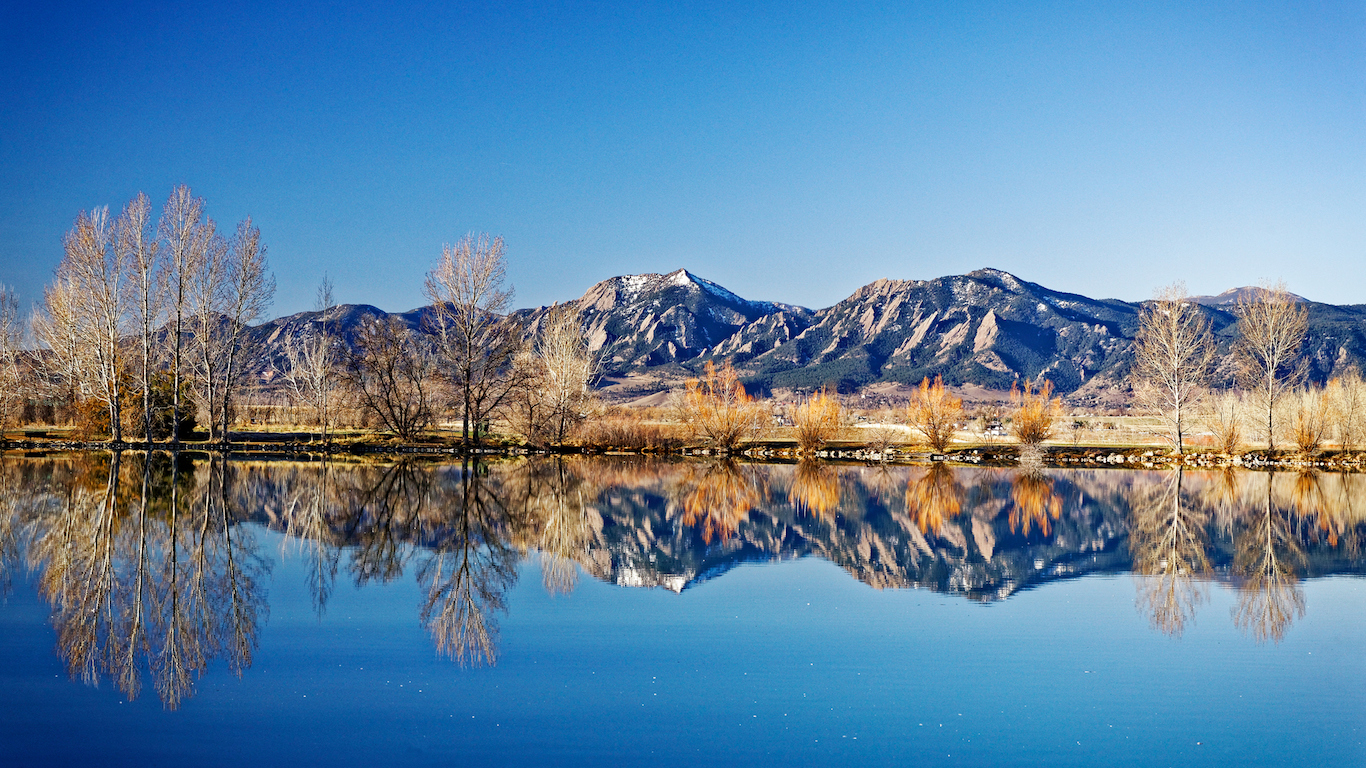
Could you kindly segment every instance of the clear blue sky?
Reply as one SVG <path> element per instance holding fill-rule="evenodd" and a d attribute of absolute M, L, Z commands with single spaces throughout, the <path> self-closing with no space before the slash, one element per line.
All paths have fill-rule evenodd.
<path fill-rule="evenodd" d="M 402 310 L 420 305 L 423 275 L 446 243 L 471 230 L 504 235 L 519 307 L 570 299 L 606 276 L 686 268 L 748 297 L 826 307 L 878 277 L 925 279 L 991 265 L 1061 290 L 1134 300 L 1177 278 L 1198 294 L 1283 276 L 1295 292 L 1334 303 L 1366 303 L 1366 4 L 1152 3 L 690 3 L 446 3 L 379 9 L 373 4 L 7 4 L 0 12 L 0 279 L 35 300 L 60 256 L 60 239 L 80 209 L 106 204 L 115 210 L 140 189 L 160 205 L 174 184 L 189 183 L 225 227 L 250 213 L 260 225 L 279 281 L 277 315 L 305 309 L 324 270 L 334 276 L 339 300 Z"/>

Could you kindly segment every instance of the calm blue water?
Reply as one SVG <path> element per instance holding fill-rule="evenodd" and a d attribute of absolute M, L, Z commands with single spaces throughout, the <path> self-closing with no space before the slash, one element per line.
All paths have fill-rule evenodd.
<path fill-rule="evenodd" d="M 1366 599 L 1349 551 L 1354 519 L 1324 527 L 1295 516 L 1292 491 L 1269 486 L 1280 528 L 1257 529 L 1300 538 L 1269 549 L 1299 565 L 1288 591 L 1257 593 L 1246 537 L 1206 519 L 1205 573 L 1178 581 L 1180 621 L 1151 597 L 1161 576 L 1136 576 L 1142 512 L 1129 508 L 1132 532 L 1113 531 L 1105 498 L 1142 498 L 1165 479 L 1138 473 L 1051 477 L 1063 502 L 1047 533 L 1011 534 L 1009 504 L 971 533 L 965 517 L 1014 492 L 1008 475 L 963 477 L 959 532 L 929 529 L 914 564 L 873 554 L 891 540 L 873 503 L 840 500 L 848 515 L 792 512 L 791 468 L 754 469 L 764 490 L 728 536 L 704 542 L 683 529 L 684 509 L 659 512 L 675 529 L 649 522 L 655 492 L 687 498 L 667 471 L 596 479 L 575 515 L 588 515 L 566 578 L 565 550 L 549 558 L 553 512 L 528 530 L 500 521 L 514 555 L 501 578 L 474 578 L 491 657 L 460 662 L 440 639 L 461 636 L 422 611 L 453 571 L 432 566 L 437 554 L 458 551 L 447 532 L 462 530 L 440 488 L 470 476 L 456 468 L 419 469 L 415 475 L 438 481 L 396 492 L 382 472 L 359 484 L 358 504 L 332 492 L 328 533 L 284 533 L 305 504 L 271 465 L 220 476 L 227 538 L 202 546 L 212 512 L 213 469 L 202 462 L 182 472 L 181 527 L 188 543 L 172 549 L 145 533 L 166 511 L 138 515 L 142 469 L 129 469 L 113 560 L 133 558 L 128 531 L 137 521 L 147 568 L 117 566 L 103 603 L 69 584 L 53 599 L 54 550 L 34 543 L 58 528 L 61 505 L 30 504 L 10 533 L 11 594 L 0 610 L 0 763 L 18 765 L 327 764 L 590 765 L 808 764 L 849 765 L 1365 765 Z M 180 627 L 212 639 L 168 643 L 157 620 L 138 658 L 141 686 L 131 701 L 116 678 L 131 591 L 145 570 L 149 613 L 170 616 L 169 596 L 210 607 Z M 81 635 L 68 604 L 102 606 L 122 601 L 106 634 Z M 205 671 L 182 675 L 188 688 L 166 687 L 168 647 L 199 649 Z M 233 647 L 233 612 L 254 611 L 249 663 Z M 544 506 L 545 493 L 520 496 L 504 481 L 499 513 Z M 96 650 L 88 681 L 68 669 L 83 636 Z M 29 464 L 24 487 L 66 488 L 69 477 L 34 474 Z M 843 494 L 871 494 L 872 480 L 836 473 Z M 381 520 L 396 510 L 429 521 L 413 530 Z M 1237 496 L 1255 519 L 1258 477 Z M 462 563 L 495 571 L 505 562 L 494 556 Z M 1187 477 L 1193 500 L 1213 483 Z M 999 563 L 1014 556 L 1034 581 Z M 551 500 L 579 499 L 551 482 Z M 187 568 L 183 586 L 167 587 L 176 568 Z M 901 486 L 916 482 L 915 470 L 898 470 Z M 184 564 L 211 548 L 200 571 Z M 79 477 L 97 499 L 104 485 Z M 245 583 L 253 598 L 231 597 Z"/>

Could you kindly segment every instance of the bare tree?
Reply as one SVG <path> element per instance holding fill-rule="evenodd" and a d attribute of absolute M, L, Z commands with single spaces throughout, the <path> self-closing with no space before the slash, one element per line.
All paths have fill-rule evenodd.
<path fill-rule="evenodd" d="M 1332 413 L 1337 429 L 1337 437 L 1342 452 L 1351 452 L 1357 449 L 1366 428 L 1366 384 L 1363 380 L 1360 371 L 1355 367 L 1350 367 L 1343 373 L 1328 382 L 1328 390 L 1332 403 Z"/>
<path fill-rule="evenodd" d="M 589 349 L 582 332 L 580 313 L 572 307 L 555 307 L 542 318 L 531 349 L 518 355 L 507 375 L 521 384 L 511 398 L 508 408 L 518 429 L 531 443 L 544 439 L 562 445 L 586 417 L 592 398 L 590 384 L 597 375 L 597 358 Z"/>
<path fill-rule="evenodd" d="M 1139 314 L 1139 329 L 1135 343 L 1134 388 L 1139 403 L 1162 419 L 1167 429 L 1169 441 L 1178 455 L 1184 453 L 1184 442 L 1192 409 L 1204 390 L 1213 361 L 1214 350 L 1209 321 L 1198 305 L 1188 300 L 1184 284 L 1177 282 L 1157 291 L 1153 300 L 1144 304 Z"/>
<path fill-rule="evenodd" d="M 76 306 L 79 302 L 77 288 L 69 275 L 59 271 L 54 281 L 44 289 L 44 301 L 34 312 L 31 323 L 36 340 L 44 352 L 35 357 L 44 394 L 62 403 L 73 406 L 83 395 L 86 385 L 84 372 L 87 362 L 82 341 L 78 333 Z"/>
<path fill-rule="evenodd" d="M 505 288 L 505 249 L 501 236 L 490 241 L 487 235 L 466 234 L 454 246 L 446 245 L 438 265 L 427 275 L 425 293 L 434 305 L 434 330 L 446 375 L 455 391 L 462 417 L 462 442 L 478 441 L 478 426 L 516 391 L 515 382 L 510 380 L 511 363 L 522 344 L 520 329 L 505 317 L 513 295 L 512 288 Z"/>
<path fill-rule="evenodd" d="M 1328 393 L 1311 385 L 1289 393 L 1288 397 L 1290 410 L 1290 437 L 1304 455 L 1315 455 L 1322 446 L 1332 425 L 1332 398 Z"/>
<path fill-rule="evenodd" d="M 400 318 L 391 316 L 384 319 L 368 318 L 358 326 L 351 350 L 346 355 L 344 375 L 362 408 L 373 416 L 387 429 L 405 440 L 411 439 L 432 422 L 432 351 L 426 339 L 408 329 Z"/>
<path fill-rule="evenodd" d="M 220 438 L 225 445 L 229 442 L 229 423 L 234 390 L 240 386 L 243 371 L 254 363 L 259 351 L 248 346 L 246 330 L 251 323 L 259 321 L 273 299 L 276 287 L 274 277 L 267 272 L 266 247 L 260 243 L 260 232 L 249 217 L 238 225 L 237 231 L 229 244 L 224 271 L 226 322 L 220 407 Z"/>
<path fill-rule="evenodd" d="M 315 310 L 320 315 L 316 328 L 309 328 L 300 336 L 286 340 L 283 350 L 286 366 L 277 370 L 287 386 L 292 400 L 306 405 L 313 410 L 319 424 L 320 441 L 327 442 L 338 375 L 339 348 L 328 317 L 335 305 L 330 278 L 324 278 L 317 291 Z"/>
<path fill-rule="evenodd" d="M 1297 355 L 1307 331 L 1307 310 L 1292 298 L 1283 281 L 1263 287 L 1254 298 L 1242 298 L 1237 305 L 1239 339 L 1235 349 L 1240 365 L 1240 377 L 1246 389 L 1253 395 L 1258 409 L 1266 418 L 1259 428 L 1265 436 L 1270 450 L 1275 449 L 1277 407 L 1286 391 L 1293 389 L 1304 377 L 1305 367 Z"/>
<path fill-rule="evenodd" d="M 142 426 L 146 442 L 150 444 L 153 438 L 152 376 L 155 365 L 153 351 L 157 326 L 163 307 L 163 298 L 158 280 L 161 267 L 159 244 L 151 228 L 151 209 L 148 197 L 140 192 L 126 206 L 114 225 L 114 242 L 118 257 L 125 265 L 128 279 L 125 284 L 128 294 L 126 302 L 131 309 L 137 331 L 140 354 L 138 383 L 142 398 Z"/>
<path fill-rule="evenodd" d="M 172 405 L 173 442 L 178 442 L 181 416 L 184 405 L 181 401 L 183 362 L 184 334 L 188 300 L 193 278 L 205 258 L 213 232 L 212 226 L 207 226 L 203 220 L 204 202 L 202 198 L 194 197 L 187 185 L 180 185 L 173 190 L 163 209 L 159 225 L 159 235 L 165 247 L 167 262 L 164 274 L 170 324 L 171 341 Z"/>
<path fill-rule="evenodd" d="M 551 314 L 537 340 L 535 350 L 544 368 L 552 440 L 562 444 L 572 429 L 584 419 L 591 396 L 590 386 L 598 372 L 598 359 L 590 350 L 582 332 L 580 313 L 575 309 L 567 307 Z"/>
<path fill-rule="evenodd" d="M 228 255 L 228 243 L 216 230 L 216 223 L 211 219 L 206 219 L 200 234 L 205 244 L 201 256 L 193 266 L 187 298 L 193 321 L 188 342 L 192 351 L 192 393 L 200 410 L 206 415 L 210 441 L 215 437 L 215 408 L 222 386 L 222 362 L 226 353 L 227 322 L 222 311 L 227 301 L 225 279 Z"/>
<path fill-rule="evenodd" d="M 8 427 L 13 421 L 21 403 L 21 389 L 20 358 L 25 334 L 23 319 L 19 312 L 17 293 L 7 286 L 0 284 L 0 431 Z"/>
<path fill-rule="evenodd" d="M 64 307 L 60 310 L 69 316 L 76 342 L 75 353 L 84 356 L 88 362 L 80 368 L 89 379 L 84 382 L 86 393 L 104 404 L 107 409 L 111 441 L 122 441 L 122 389 L 120 380 L 124 364 L 121 343 L 125 325 L 121 263 L 112 246 L 107 208 L 98 208 L 88 213 L 82 211 L 71 231 L 63 238 L 64 256 L 58 267 L 58 283 L 69 287 L 71 294 L 63 297 Z"/>

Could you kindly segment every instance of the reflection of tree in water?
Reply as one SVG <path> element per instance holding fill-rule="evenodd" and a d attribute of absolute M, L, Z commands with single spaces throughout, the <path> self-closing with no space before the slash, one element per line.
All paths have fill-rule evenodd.
<path fill-rule="evenodd" d="M 1062 498 L 1053 492 L 1053 482 L 1041 465 L 1035 466 L 1022 461 L 1023 467 L 1012 477 L 1011 499 L 1012 503 L 1008 519 L 1011 533 L 1019 532 L 1027 537 L 1035 525 L 1044 537 L 1051 535 L 1051 520 L 1059 519 L 1062 509 Z"/>
<path fill-rule="evenodd" d="M 906 511 L 922 533 L 939 534 L 946 520 L 953 518 L 961 512 L 964 492 L 953 471 L 949 466 L 941 462 L 933 464 L 908 483 L 905 494 Z"/>
<path fill-rule="evenodd" d="M 565 458 L 507 461 L 479 467 L 400 462 L 391 465 L 201 460 L 128 455 L 0 463 L 0 556 L 11 572 L 26 557 L 52 607 L 62 656 L 74 676 L 92 681 L 108 677 L 132 697 L 147 678 L 170 707 L 191 693 L 198 675 L 218 658 L 239 672 L 250 664 L 256 636 L 266 614 L 259 576 L 264 571 L 240 522 L 249 512 L 283 531 L 306 559 L 315 609 L 322 615 L 339 570 L 361 583 L 393 581 L 412 568 L 424 594 L 421 617 L 439 652 L 462 664 L 491 664 L 497 660 L 497 623 L 521 557 L 537 549 L 547 590 L 556 593 L 572 590 L 581 564 L 608 581 L 681 585 L 734 559 L 732 549 L 743 524 L 745 553 L 819 553 L 871 583 L 964 590 L 996 600 L 1012 591 L 1002 586 L 1046 579 L 1067 569 L 1039 569 L 1038 561 L 1073 564 L 1128 534 L 1140 608 L 1160 630 L 1180 635 L 1203 598 L 1194 577 L 1226 566 L 1240 588 L 1233 620 L 1254 638 L 1279 639 L 1304 607 L 1295 576 L 1353 546 L 1362 521 L 1353 500 L 1362 478 L 1337 474 L 1176 473 L 1140 492 L 1156 475 L 985 469 L 827 466 L 766 467 L 723 462 Z M 840 526 L 801 525 L 784 503 L 767 510 L 769 476 L 800 515 L 842 514 Z M 1060 521 L 1065 486 L 1096 499 Z M 1105 568 L 1124 567 L 1121 548 Z M 1004 538 L 1006 525 L 1029 540 Z"/>
<path fill-rule="evenodd" d="M 1243 486 L 1242 478 L 1246 473 L 1227 467 L 1206 475 L 1206 481 L 1199 495 L 1200 504 L 1211 512 L 1216 529 L 1224 535 L 1231 535 L 1241 517 L 1243 506 L 1242 500 Z"/>
<path fill-rule="evenodd" d="M 891 506 L 904 496 L 904 473 L 902 468 L 880 462 L 870 468 L 862 468 L 857 477 L 865 499 L 886 506 Z M 856 499 L 860 494 L 852 494 Z"/>
<path fill-rule="evenodd" d="M 601 518 L 590 506 L 598 493 L 580 461 L 574 464 L 561 455 L 549 459 L 520 462 L 505 473 L 503 485 L 507 495 L 509 508 L 517 510 L 537 531 L 534 544 L 540 555 L 543 584 L 550 594 L 569 594 L 576 584 L 578 572 L 576 563 L 587 558 L 590 544 L 603 525 Z"/>
<path fill-rule="evenodd" d="M 791 484 L 789 488 L 788 499 L 799 513 L 822 517 L 838 509 L 840 501 L 840 476 L 838 470 L 817 460 L 804 458 L 795 467 Z"/>
<path fill-rule="evenodd" d="M 1239 600 L 1233 611 L 1234 624 L 1259 642 L 1270 640 L 1279 642 L 1295 619 L 1303 617 L 1305 609 L 1304 597 L 1298 586 L 1293 566 L 1303 562 L 1303 553 L 1290 522 L 1273 501 L 1275 472 L 1265 474 L 1265 492 L 1259 505 L 1246 507 L 1246 526 L 1235 538 L 1234 572 L 1243 578 L 1239 591 Z"/>
<path fill-rule="evenodd" d="M 746 470 L 732 460 L 723 460 L 699 465 L 688 464 L 682 479 L 683 525 L 700 528 L 704 542 L 710 544 L 713 538 L 723 542 L 737 532 L 740 524 L 747 518 L 749 512 L 763 500 L 763 495 L 755 481 Z"/>
<path fill-rule="evenodd" d="M 1132 503 L 1133 521 L 1129 541 L 1134 573 L 1142 577 L 1137 580 L 1139 609 L 1148 615 L 1153 627 L 1175 637 L 1180 636 L 1189 622 L 1193 621 L 1196 609 L 1206 599 L 1205 584 L 1195 578 L 1210 571 L 1210 564 L 1206 550 L 1206 528 L 1210 513 L 1184 496 L 1183 487 L 1184 471 L 1178 468 L 1167 473 L 1160 483 L 1137 484 Z"/>
<path fill-rule="evenodd" d="M 402 576 L 408 551 L 406 544 L 418 544 L 429 514 L 442 515 L 448 489 L 433 489 L 433 472 L 407 460 L 386 467 L 359 469 L 351 473 L 350 506 L 344 513 L 343 539 L 351 548 L 352 574 L 358 587 L 372 581 L 388 583 Z M 432 498 L 434 491 L 443 497 L 438 501 Z"/>
<path fill-rule="evenodd" d="M 313 600 L 321 611 L 337 568 L 339 546 L 351 547 L 349 570 L 358 587 L 373 581 L 388 583 L 400 577 L 415 559 L 415 575 L 424 595 L 421 617 L 439 652 L 462 664 L 492 664 L 496 661 L 497 612 L 506 611 L 505 594 L 516 581 L 519 552 L 510 544 L 525 526 L 523 519 L 510 515 L 495 481 L 489 479 L 487 467 L 478 465 L 432 468 L 408 460 L 385 466 L 353 467 L 342 473 L 326 462 L 314 472 L 289 478 L 282 493 L 288 498 L 280 523 L 289 535 L 313 540 L 312 581 L 318 585 Z"/>
<path fill-rule="evenodd" d="M 1359 500 L 1366 491 L 1366 483 L 1361 475 L 1354 473 L 1336 473 L 1331 476 L 1336 481 L 1325 495 L 1326 520 L 1320 524 L 1320 528 L 1335 527 L 1342 537 L 1342 544 L 1347 552 L 1355 556 L 1360 555 L 1360 525 L 1365 509 Z"/>
<path fill-rule="evenodd" d="M 1311 468 L 1304 468 L 1294 474 L 1291 493 L 1291 506 L 1298 518 L 1310 521 L 1324 534 L 1332 548 L 1338 545 L 1338 538 L 1344 529 L 1342 517 L 1330 509 L 1323 485 L 1321 473 Z"/>
<path fill-rule="evenodd" d="M 34 519 L 28 560 L 39 573 L 39 590 L 53 606 L 59 651 L 72 676 L 93 684 L 107 674 L 130 699 L 139 695 L 144 664 L 164 705 L 176 709 L 213 659 L 222 657 L 239 676 L 249 666 L 267 610 L 260 577 L 269 571 L 227 497 L 231 471 L 221 459 L 211 459 L 196 472 L 188 460 L 170 461 L 162 454 L 141 455 L 126 462 L 120 453 L 87 464 L 105 471 L 103 487 L 84 480 L 69 485 L 61 502 Z"/>
<path fill-rule="evenodd" d="M 1297 532 L 1298 537 L 1306 541 L 1326 541 L 1329 546 L 1336 548 L 1342 543 L 1349 553 L 1359 553 L 1360 544 L 1358 533 L 1363 511 L 1358 499 L 1363 491 L 1363 477 L 1356 473 L 1324 473 L 1312 468 L 1305 468 L 1294 474 L 1288 504 L 1299 523 L 1309 525 L 1311 530 Z"/>
<path fill-rule="evenodd" d="M 505 593 L 516 583 L 519 553 L 508 544 L 513 530 L 518 526 L 479 466 L 465 465 L 458 471 L 456 488 L 442 484 L 442 501 L 446 502 L 430 549 L 417 570 L 417 580 L 426 592 L 420 618 L 432 635 L 438 651 L 462 665 L 496 664 L 497 612 L 506 612 Z"/>
<path fill-rule="evenodd" d="M 0 599 L 7 597 L 12 589 L 14 573 L 20 568 L 20 554 L 24 520 L 34 503 L 28 490 L 34 483 L 30 473 L 25 473 L 17 463 L 0 463 Z"/>
<path fill-rule="evenodd" d="M 295 542 L 308 563 L 308 585 L 315 612 L 321 621 L 334 586 L 340 560 L 340 548 L 333 544 L 331 523 L 341 516 L 337 488 L 336 468 L 333 462 L 325 460 L 317 465 L 316 477 L 309 477 L 293 466 L 288 470 L 291 475 L 283 493 L 281 522 L 287 542 Z M 268 501 L 261 498 L 261 506 L 266 508 Z"/>

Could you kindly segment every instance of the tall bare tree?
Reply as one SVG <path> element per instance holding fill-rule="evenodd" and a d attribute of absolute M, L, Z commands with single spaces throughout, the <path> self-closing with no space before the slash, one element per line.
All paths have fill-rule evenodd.
<path fill-rule="evenodd" d="M 319 424 L 320 440 L 327 443 L 339 371 L 339 350 L 331 315 L 335 305 L 331 280 L 325 277 L 318 288 L 314 310 L 319 314 L 319 321 L 300 336 L 287 339 L 283 347 L 285 366 L 276 370 L 288 388 L 289 395 L 295 403 L 303 403 L 313 410 Z"/>
<path fill-rule="evenodd" d="M 147 196 L 140 192 L 126 206 L 114 224 L 114 244 L 119 259 L 124 263 L 127 274 L 125 285 L 128 295 L 125 303 L 130 307 L 137 333 L 140 354 L 138 380 L 142 401 L 142 426 L 146 442 L 150 444 L 153 438 L 152 376 L 155 366 L 154 348 L 157 325 L 163 311 L 163 297 L 159 283 L 161 266 L 159 245 L 151 224 L 151 205 Z"/>
<path fill-rule="evenodd" d="M 1254 296 L 1240 299 L 1236 308 L 1239 337 L 1235 350 L 1240 366 L 1240 378 L 1244 386 L 1253 396 L 1258 410 L 1266 419 L 1259 426 L 1266 438 L 1269 449 L 1274 450 L 1277 410 L 1283 396 L 1303 379 L 1306 369 L 1298 354 L 1307 331 L 1307 311 L 1287 290 L 1284 281 L 1264 286 Z"/>
<path fill-rule="evenodd" d="M 1194 407 L 1204 390 L 1215 357 L 1209 321 L 1199 306 L 1189 300 L 1183 283 L 1177 282 L 1158 290 L 1152 300 L 1144 304 L 1139 314 L 1139 329 L 1135 343 L 1134 388 L 1139 403 L 1163 420 L 1172 446 L 1177 454 L 1184 453 L 1184 442 Z"/>
<path fill-rule="evenodd" d="M 191 391 L 198 407 L 206 415 L 210 441 L 215 437 L 215 406 L 222 388 L 223 360 L 226 354 L 227 323 L 223 310 L 227 302 L 226 287 L 226 274 L 229 248 L 227 240 L 216 232 L 216 223 L 210 218 L 205 221 L 201 233 L 205 246 L 191 273 L 187 299 L 192 321 L 187 342 L 191 351 Z"/>
<path fill-rule="evenodd" d="M 7 286 L 0 284 L 0 431 L 9 426 L 15 418 L 21 402 L 21 384 L 20 363 L 25 333 L 23 319 L 19 311 L 17 294 Z"/>
<path fill-rule="evenodd" d="M 508 376 L 524 379 L 511 404 L 512 420 L 531 442 L 543 439 L 561 445 L 585 418 L 592 398 L 591 383 L 597 376 L 597 358 L 589 349 L 582 332 L 580 314 L 573 306 L 553 307 L 543 318 L 535 332 L 532 349 L 518 356 Z"/>
<path fill-rule="evenodd" d="M 86 357 L 87 364 L 81 367 L 88 379 L 85 383 L 86 393 L 104 404 L 108 414 L 111 440 L 122 441 L 122 388 L 120 379 L 124 366 L 122 342 L 126 317 L 124 309 L 123 266 L 113 247 L 107 207 L 79 214 L 73 229 L 63 238 L 64 256 L 58 267 L 58 283 L 68 285 L 74 294 L 63 299 L 73 299 L 62 310 L 70 315 L 77 344 L 75 352 Z"/>
<path fill-rule="evenodd" d="M 31 326 L 36 340 L 45 352 L 36 356 L 39 376 L 45 395 L 63 404 L 73 405 L 84 395 L 86 378 L 84 372 L 87 363 L 82 341 L 78 333 L 76 307 L 79 301 L 77 288 L 70 276 L 59 270 L 53 282 L 44 288 L 44 300 L 32 315 Z"/>
<path fill-rule="evenodd" d="M 249 347 L 248 325 L 260 320 L 273 299 L 276 287 L 274 277 L 267 272 L 266 248 L 260 241 L 260 232 L 249 217 L 240 223 L 228 247 L 224 272 L 224 293 L 227 324 L 225 332 L 221 397 L 219 402 L 220 436 L 224 444 L 229 443 L 229 422 L 234 391 L 240 386 L 244 370 L 255 362 L 260 351 Z"/>
<path fill-rule="evenodd" d="M 444 245 L 441 260 L 427 275 L 425 293 L 434 305 L 434 329 L 445 371 L 455 391 L 462 417 L 462 442 L 478 441 L 478 425 L 505 403 L 516 390 L 511 363 L 522 344 L 520 329 L 505 317 L 513 295 L 512 289 L 505 286 L 505 247 L 501 236 L 490 240 L 486 234 L 466 234 L 454 246 Z"/>
<path fill-rule="evenodd" d="M 164 275 L 170 325 L 171 342 L 172 406 L 173 442 L 178 442 L 181 417 L 185 404 L 181 402 L 185 324 L 188 312 L 188 301 L 194 275 L 204 260 L 212 239 L 212 228 L 204 223 L 204 200 L 193 196 L 188 186 L 180 185 L 173 190 L 164 207 L 159 224 L 159 235 L 165 247 L 167 263 Z"/>

